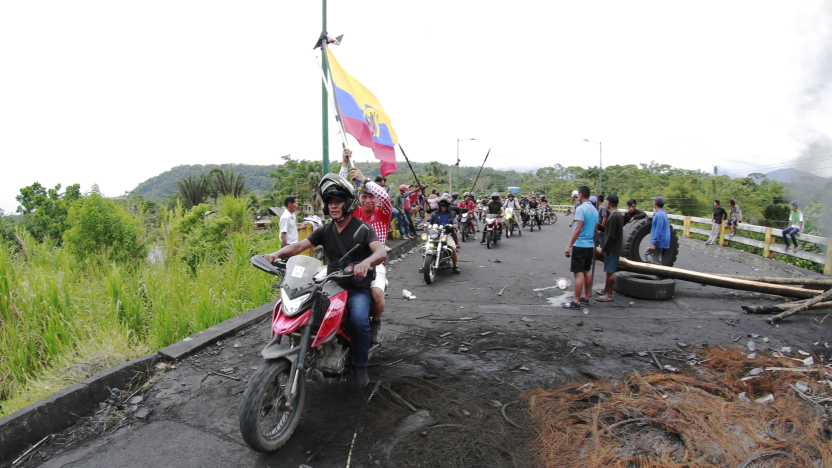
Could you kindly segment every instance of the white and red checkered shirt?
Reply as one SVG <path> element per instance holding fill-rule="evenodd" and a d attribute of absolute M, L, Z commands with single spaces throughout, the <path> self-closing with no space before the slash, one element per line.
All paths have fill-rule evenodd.
<path fill-rule="evenodd" d="M 359 204 L 358 208 L 353 212 L 352 216 L 368 223 L 372 227 L 383 246 L 386 245 L 392 214 L 392 205 L 390 197 L 382 187 L 374 182 L 367 180 L 366 185 L 367 189 L 375 196 L 377 201 L 376 206 L 372 213 L 368 214 L 364 211 L 363 207 Z M 343 166 L 339 175 L 348 181 L 348 173 Z"/>

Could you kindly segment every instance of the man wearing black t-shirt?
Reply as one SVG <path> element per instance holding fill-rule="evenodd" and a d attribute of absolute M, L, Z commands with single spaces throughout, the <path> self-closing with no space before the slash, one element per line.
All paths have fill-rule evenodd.
<path fill-rule="evenodd" d="M 619 200 L 617 194 L 610 194 L 607 198 L 607 203 L 609 207 L 609 216 L 603 228 L 604 234 L 604 241 L 601 245 L 601 252 L 604 257 L 604 270 L 606 274 L 606 278 L 605 287 L 597 292 L 602 295 L 595 300 L 601 302 L 608 302 L 612 300 L 615 277 L 617 270 L 621 252 L 623 248 L 623 232 L 624 220 L 618 209 Z"/>
<path fill-rule="evenodd" d="M 307 238 L 297 243 L 292 244 L 264 257 L 271 262 L 278 258 L 287 259 L 315 246 L 322 245 L 326 256 L 328 274 L 338 271 L 339 263 L 344 254 L 356 245 L 352 237 L 360 225 L 365 224 L 369 228 L 368 244 L 351 255 L 351 260 L 358 261 L 353 270 L 356 277 L 363 278 L 372 273 L 371 269 L 386 260 L 386 250 L 379 241 L 374 229 L 365 222 L 351 216 L 358 205 L 358 199 L 354 186 L 336 174 L 326 174 L 319 185 L 325 213 L 332 217 L 333 222 L 315 231 Z M 364 288 L 355 287 L 352 283 L 344 289 L 349 292 L 346 307 L 350 322 L 351 340 L 353 355 L 353 362 L 356 368 L 355 381 L 360 388 L 366 386 L 369 380 L 367 372 L 371 339 L 371 330 L 369 319 L 371 293 L 369 284 Z"/>
<path fill-rule="evenodd" d="M 623 217 L 623 221 L 624 225 L 628 224 L 630 221 L 647 218 L 647 214 L 642 211 L 637 209 L 637 203 L 635 199 L 630 199 L 626 202 L 627 206 L 627 211 Z"/>
<path fill-rule="evenodd" d="M 722 228 L 722 224 L 724 220 L 728 217 L 726 210 L 720 206 L 720 201 L 715 199 L 714 204 L 713 220 L 712 220 L 713 224 L 711 234 L 705 245 L 710 245 L 714 243 L 719 237 L 720 231 Z"/>

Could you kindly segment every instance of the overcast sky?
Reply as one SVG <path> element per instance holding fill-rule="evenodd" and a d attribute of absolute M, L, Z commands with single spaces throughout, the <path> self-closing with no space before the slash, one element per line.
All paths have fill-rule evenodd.
<path fill-rule="evenodd" d="M 491 145 L 490 166 L 525 168 L 548 165 L 598 165 L 598 146 L 582 140 L 603 141 L 603 165 L 659 162 L 679 167 L 744 174 L 784 168 L 800 159 L 812 164 L 797 167 L 832 177 L 832 2 L 826 0 L 725 2 L 517 1 L 343 1 L 329 1 L 329 31 L 346 36 L 333 50 L 343 67 L 376 94 L 389 114 L 400 141 L 413 160 L 454 163 L 457 138 L 477 138 L 460 144 L 463 165 L 478 165 Z M 119 194 L 176 165 L 222 163 L 275 164 L 283 154 L 306 159 L 321 158 L 321 78 L 313 45 L 321 30 L 321 1 L 35 1 L 0 2 L 0 208 L 13 212 L 19 188 L 37 181 L 45 185 L 80 183 L 85 192 L 96 182 L 107 196 Z M 331 160 L 339 160 L 340 138 L 331 122 Z M 350 141 L 360 160 L 372 159 L 371 152 Z"/>

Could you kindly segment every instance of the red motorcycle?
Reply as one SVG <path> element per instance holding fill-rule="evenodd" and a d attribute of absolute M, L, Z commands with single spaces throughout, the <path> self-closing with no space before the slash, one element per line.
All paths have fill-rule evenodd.
<path fill-rule="evenodd" d="M 306 372 L 317 369 L 325 374 L 342 374 L 351 359 L 349 323 L 346 312 L 348 292 L 338 284 L 352 278 L 352 269 L 344 267 L 349 263 L 350 255 L 368 242 L 369 227 L 361 225 L 354 235 L 355 246 L 342 258 L 338 271 L 327 275 L 327 268 L 316 258 L 305 256 L 294 256 L 285 263 L 279 260 L 272 264 L 263 256 L 253 256 L 250 261 L 255 267 L 273 275 L 283 277 L 280 287 L 280 300 L 276 303 L 271 320 L 272 341 L 260 352 L 264 361 L 252 377 L 245 390 L 240 409 L 240 428 L 243 439 L 254 449 L 263 452 L 275 452 L 287 442 L 299 424 L 304 407 Z M 285 336 L 288 340 L 288 347 L 280 346 Z"/>

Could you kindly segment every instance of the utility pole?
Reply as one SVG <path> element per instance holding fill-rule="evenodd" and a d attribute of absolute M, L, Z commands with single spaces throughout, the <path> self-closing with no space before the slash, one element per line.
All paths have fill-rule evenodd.
<path fill-rule="evenodd" d="M 326 175 L 329 171 L 329 153 L 328 130 L 328 99 L 326 85 L 322 83 L 322 148 L 323 152 L 322 159 L 322 176 Z M 327 0 L 322 0 L 322 31 L 325 38 L 327 31 Z M 328 69 L 326 60 L 322 60 L 322 67 L 324 76 L 328 76 Z M 322 55 L 326 53 L 325 47 L 326 39 L 323 39 L 321 50 Z"/>
<path fill-rule="evenodd" d="M 603 172 L 602 153 L 602 145 L 601 141 L 593 141 L 586 139 L 584 139 L 585 142 L 595 143 L 599 144 L 599 173 L 598 190 L 598 194 L 602 194 L 602 176 Z"/>

